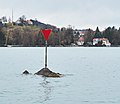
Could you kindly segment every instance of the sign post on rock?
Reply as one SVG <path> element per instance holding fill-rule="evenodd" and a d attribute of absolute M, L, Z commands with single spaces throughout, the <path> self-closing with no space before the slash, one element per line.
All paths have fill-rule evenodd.
<path fill-rule="evenodd" d="M 49 37 L 52 30 L 50 29 L 43 29 L 45 30 L 41 30 L 43 37 L 44 35 L 45 43 L 45 68 L 47 68 L 47 42 Z"/>

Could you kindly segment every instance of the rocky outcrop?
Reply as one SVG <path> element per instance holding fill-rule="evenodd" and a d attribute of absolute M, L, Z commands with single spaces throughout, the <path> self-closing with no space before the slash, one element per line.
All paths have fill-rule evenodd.
<path fill-rule="evenodd" d="M 22 74 L 28 75 L 29 74 L 30 74 L 26 69 Z"/>
<path fill-rule="evenodd" d="M 53 72 L 47 68 L 42 68 L 41 70 L 34 74 L 39 75 L 41 75 L 45 77 L 61 77 L 62 75 L 63 74 Z"/>

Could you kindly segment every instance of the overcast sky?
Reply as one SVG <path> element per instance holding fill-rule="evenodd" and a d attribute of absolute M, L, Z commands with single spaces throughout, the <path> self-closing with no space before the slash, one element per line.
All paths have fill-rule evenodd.
<path fill-rule="evenodd" d="M 66 26 L 71 25 L 74 27 L 78 29 L 82 29 L 91 28 L 95 30 L 97 26 L 102 30 L 109 26 L 115 26 L 117 29 L 120 25 L 120 0 L 0 0 L 0 17 L 5 16 L 9 17 L 12 13 L 12 9 L 13 7 L 14 15 L 14 21 L 16 21 L 20 16 L 25 15 L 27 19 L 33 18 L 32 19 L 38 18 L 37 19 L 37 20 L 42 22 L 54 25 L 58 27 L 68 27 Z"/>

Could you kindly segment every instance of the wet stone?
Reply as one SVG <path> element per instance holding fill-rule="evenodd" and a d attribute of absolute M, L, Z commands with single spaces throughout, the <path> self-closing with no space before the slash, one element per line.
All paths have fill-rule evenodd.
<path fill-rule="evenodd" d="M 26 69 L 22 74 L 28 75 L 29 74 L 30 74 Z"/>
<path fill-rule="evenodd" d="M 41 70 L 34 74 L 39 75 L 41 75 L 45 77 L 61 77 L 62 75 L 58 73 L 53 72 L 47 68 L 42 68 Z"/>

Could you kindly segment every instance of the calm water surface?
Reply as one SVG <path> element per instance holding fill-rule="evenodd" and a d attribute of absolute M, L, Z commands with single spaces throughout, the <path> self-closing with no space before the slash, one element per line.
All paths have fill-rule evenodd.
<path fill-rule="evenodd" d="M 59 72 L 65 74 L 65 76 L 61 78 L 46 78 L 39 76 L 32 75 L 44 66 L 44 48 L 5 48 L 0 48 L 0 104 L 120 104 L 120 48 L 105 48 L 107 47 L 101 48 L 77 48 L 79 47 L 73 48 L 48 48 L 48 55 L 49 53 L 48 62 L 49 60 L 48 66 L 52 71 Z M 27 68 L 32 74 L 27 76 L 20 74 Z"/>

